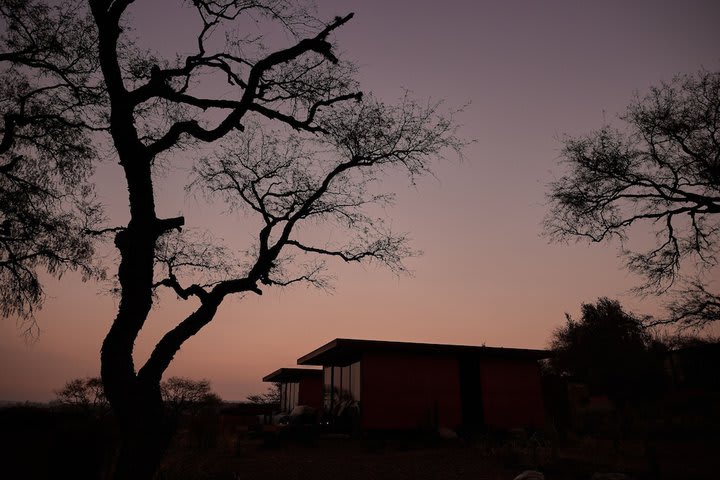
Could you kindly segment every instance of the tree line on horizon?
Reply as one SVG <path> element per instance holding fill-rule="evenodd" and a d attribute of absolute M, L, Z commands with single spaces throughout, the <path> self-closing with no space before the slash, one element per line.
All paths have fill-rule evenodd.
<path fill-rule="evenodd" d="M 222 398 L 212 390 L 210 381 L 206 379 L 196 380 L 185 377 L 173 376 L 161 382 L 161 389 L 164 403 L 176 414 L 190 413 L 206 407 L 217 407 L 223 402 Z M 79 408 L 83 411 L 97 413 L 103 415 L 110 412 L 110 406 L 104 391 L 103 383 L 100 377 L 74 378 L 66 382 L 63 387 L 55 391 L 55 398 L 51 404 Z M 246 397 L 246 403 L 271 406 L 280 404 L 280 383 L 272 383 L 265 392 L 257 394 L 251 394 Z"/>
<path fill-rule="evenodd" d="M 175 417 L 187 414 L 195 414 L 206 408 L 219 406 L 223 401 L 211 388 L 210 381 L 205 379 L 197 380 L 184 377 L 174 376 L 161 382 L 161 390 L 163 402 L 170 413 Z M 100 377 L 87 377 L 68 380 L 63 387 L 55 392 L 55 399 L 52 403 L 56 405 L 78 408 L 87 413 L 103 416 L 110 413 L 111 409 Z"/>

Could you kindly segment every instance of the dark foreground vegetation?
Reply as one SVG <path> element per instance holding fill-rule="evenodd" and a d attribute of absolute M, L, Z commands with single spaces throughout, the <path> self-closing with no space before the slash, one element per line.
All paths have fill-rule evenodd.
<path fill-rule="evenodd" d="M 295 435 L 290 431 L 257 432 L 256 423 L 265 406 L 248 404 L 217 407 L 185 416 L 155 479 L 314 479 L 331 478 L 364 479 L 433 479 L 437 478 L 512 479 L 522 471 L 532 469 L 543 472 L 547 479 L 592 479 L 594 474 L 621 473 L 632 479 L 716 479 L 716 455 L 720 448 L 720 394 L 694 391 L 677 392 L 653 404 L 621 409 L 578 394 L 577 388 L 571 386 L 570 423 L 563 428 L 555 428 L 553 420 L 544 432 L 485 432 L 462 438 L 442 438 L 434 432 L 383 433 L 352 438 L 340 435 Z M 93 415 L 79 409 L 60 406 L 19 405 L 0 409 L 0 447 L 5 455 L 5 472 L 16 472 L 26 479 L 68 478 L 81 479 L 105 478 L 112 469 L 118 436 L 117 428 L 111 415 Z"/>

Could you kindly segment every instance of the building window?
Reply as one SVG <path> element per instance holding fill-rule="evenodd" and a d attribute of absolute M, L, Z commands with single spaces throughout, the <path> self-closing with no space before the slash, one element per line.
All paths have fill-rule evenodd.
<path fill-rule="evenodd" d="M 327 366 L 323 368 L 324 388 L 324 408 L 327 414 L 331 416 L 340 416 L 349 410 L 358 410 L 361 397 L 361 372 L 360 361 L 346 366 Z"/>
<path fill-rule="evenodd" d="M 333 403 L 333 391 L 332 387 L 333 383 L 333 367 L 323 367 L 323 400 L 324 410 L 328 412 L 332 411 Z"/>
<path fill-rule="evenodd" d="M 346 399 L 352 399 L 351 386 L 351 366 L 346 366 L 341 369 L 342 374 L 341 377 L 341 387 L 340 385 L 341 396 Z"/>
<path fill-rule="evenodd" d="M 360 363 L 359 361 L 350 365 L 350 390 L 352 395 L 355 400 L 359 402 L 361 398 L 361 380 Z"/>
<path fill-rule="evenodd" d="M 294 382 L 292 383 L 283 383 L 281 387 L 281 411 L 289 411 L 298 405 L 299 391 L 299 383 Z"/>

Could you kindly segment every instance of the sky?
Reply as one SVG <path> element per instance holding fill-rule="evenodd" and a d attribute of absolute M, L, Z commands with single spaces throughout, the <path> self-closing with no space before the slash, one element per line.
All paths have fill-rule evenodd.
<path fill-rule="evenodd" d="M 253 295 L 225 301 L 214 321 L 184 345 L 166 374 L 208 379 L 225 400 L 238 400 L 267 389 L 260 379 L 277 368 L 294 365 L 299 357 L 337 337 L 532 348 L 546 347 L 553 330 L 563 324 L 566 312 L 577 316 L 581 305 L 605 296 L 618 299 L 627 309 L 640 314 L 660 314 L 660 299 L 634 297 L 629 290 L 641 280 L 624 270 L 616 245 L 551 244 L 541 236 L 548 182 L 558 175 L 562 136 L 584 134 L 608 122 L 614 123 L 635 94 L 676 74 L 720 67 L 720 4 L 716 1 L 451 1 L 325 0 L 318 3 L 318 16 L 327 19 L 352 12 L 356 15 L 335 36 L 342 57 L 356 62 L 362 89 L 390 102 L 408 89 L 416 99 L 443 100 L 449 108 L 469 104 L 458 118 L 462 137 L 473 140 L 461 162 L 451 156 L 435 164 L 435 175 L 412 186 L 401 178 L 390 178 L 383 184 L 397 194 L 396 204 L 387 213 L 395 230 L 409 232 L 413 246 L 425 253 L 407 262 L 414 275 L 401 277 L 375 266 L 331 264 L 335 289 L 330 293 L 309 288 L 266 289 L 261 297 Z M 0 401 L 48 401 L 68 379 L 99 375 L 99 348 L 114 316 L 118 299 L 107 294 L 107 285 L 81 282 L 78 276 L 69 273 L 60 280 L 48 280 L 46 306 L 37 316 L 41 334 L 32 342 L 23 337 L 14 318 L 0 320 Z M 204 225 L 232 245 L 250 236 L 240 217 L 202 204 L 184 193 L 182 179 L 184 160 L 169 164 L 170 173 L 157 180 L 158 215 L 185 214 L 187 225 Z M 141 43 L 164 53 L 191 47 L 189 11 L 173 1 L 136 1 L 129 14 Z M 159 337 L 187 314 L 191 305 L 176 302 L 172 295 L 162 294 L 136 344 L 136 365 L 142 363 Z M 114 220 L 127 218 L 122 172 L 109 160 L 98 171 L 99 192 Z"/>

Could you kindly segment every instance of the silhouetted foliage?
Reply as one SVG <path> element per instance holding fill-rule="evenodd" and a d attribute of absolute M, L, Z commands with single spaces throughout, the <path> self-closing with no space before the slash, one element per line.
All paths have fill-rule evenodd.
<path fill-rule="evenodd" d="M 178 415 L 185 414 L 194 415 L 203 410 L 209 408 L 218 408 L 222 402 L 221 398 L 211 390 L 210 382 L 207 380 L 194 380 L 182 377 L 171 377 L 161 383 L 161 391 L 164 403 L 169 406 L 171 411 Z"/>
<path fill-rule="evenodd" d="M 63 388 L 55 392 L 56 396 L 55 402 L 61 405 L 77 407 L 88 413 L 98 414 L 103 415 L 108 412 L 110 407 L 104 392 L 102 381 L 99 377 L 89 377 L 70 380 L 65 384 Z"/>
<path fill-rule="evenodd" d="M 700 71 L 694 75 L 677 76 L 672 82 L 651 88 L 647 95 L 635 99 L 621 118 L 627 125 L 625 132 L 608 126 L 585 136 L 565 138 L 562 156 L 569 171 L 550 185 L 550 210 L 545 221 L 545 231 L 555 240 L 582 239 L 598 243 L 615 237 L 621 241 L 628 268 L 647 279 L 638 292 L 661 294 L 674 287 L 675 297 L 668 305 L 669 316 L 653 323 L 671 323 L 686 327 L 700 327 L 720 318 L 720 295 L 708 289 L 707 276 L 716 267 L 720 230 L 720 72 Z M 624 248 L 631 227 L 643 224 L 654 229 L 656 244 L 647 251 L 637 252 Z"/>
<path fill-rule="evenodd" d="M 656 341 L 662 344 L 669 350 L 674 350 L 692 347 L 709 345 L 720 344 L 720 336 L 711 334 L 691 334 L 676 332 L 674 333 L 664 333 L 656 335 Z"/>
<path fill-rule="evenodd" d="M 379 181 L 390 170 L 406 171 L 410 178 L 430 172 L 430 163 L 447 151 L 460 152 L 464 144 L 456 135 L 452 114 L 443 115 L 439 103 L 420 104 L 407 97 L 391 106 L 359 91 L 352 64 L 337 58 L 331 36 L 352 18 L 352 14 L 324 22 L 311 15 L 312 5 L 286 0 L 198 0 L 180 3 L 196 12 L 195 51 L 169 58 L 141 49 L 127 33 L 126 14 L 132 0 L 90 0 L 53 3 L 40 0 L 13 0 L 0 11 L 5 31 L 0 59 L 9 76 L 40 69 L 26 77 L 42 83 L 30 88 L 42 114 L 38 119 L 22 116 L 25 91 L 7 96 L 20 117 L 6 116 L 1 147 L 28 142 L 29 147 L 15 146 L 29 165 L 44 165 L 45 147 L 71 168 L 68 173 L 58 167 L 44 182 L 61 192 L 71 191 L 74 202 L 57 201 L 44 211 L 33 208 L 33 197 L 16 195 L 16 207 L 35 212 L 41 220 L 66 217 L 75 230 L 48 229 L 68 241 L 77 238 L 71 253 L 56 268 L 46 253 L 63 251 L 52 243 L 34 263 L 28 258 L 23 265 L 32 276 L 39 265 L 54 269 L 84 265 L 93 252 L 90 237 L 81 234 L 112 232 L 120 260 L 117 271 L 119 309 L 101 349 L 101 375 L 106 395 L 121 428 L 122 443 L 115 478 L 149 479 L 155 473 L 176 426 L 163 402 L 161 378 L 183 343 L 212 321 L 221 303 L 230 296 L 262 292 L 260 286 L 280 287 L 302 282 L 327 288 L 324 257 L 348 262 L 375 261 L 399 273 L 406 271 L 402 260 L 415 253 L 408 245 L 406 234 L 392 232 L 374 212 L 392 202 L 392 194 L 382 192 Z M 218 244 L 210 234 L 195 230 L 183 231 L 185 217 L 159 218 L 156 211 L 155 168 L 173 163 L 176 154 L 195 147 L 203 149 L 192 169 L 191 189 L 257 216 L 254 243 L 236 254 Z M 123 170 L 128 194 L 129 221 L 124 227 L 94 227 L 99 215 L 86 181 L 100 155 L 92 147 L 106 143 Z M 146 361 L 135 368 L 134 345 L 161 288 L 170 288 L 180 300 L 194 301 L 197 309 L 162 337 Z M 41 298 L 34 276 L 27 286 L 18 285 L 20 294 L 29 296 L 5 308 L 4 312 L 25 312 Z M 283 48 L 268 51 L 263 35 L 245 35 L 246 20 L 264 32 L 277 33 Z M 333 229 L 336 243 L 324 244 L 302 234 L 321 227 Z M 62 87 L 43 90 L 46 78 L 51 86 L 56 76 Z M 11 155 L 1 168 L 12 169 L 18 165 Z M 223 145 L 209 155 L 206 146 L 217 142 Z M 63 128 L 63 135 L 47 135 L 49 128 Z M 28 171 L 30 181 L 45 178 Z M 48 44 L 40 55 L 35 46 Z M 20 125 L 30 129 L 19 135 Z"/>
<path fill-rule="evenodd" d="M 266 392 L 261 394 L 255 394 L 247 396 L 247 400 L 252 403 L 260 405 L 271 405 L 275 404 L 279 405 L 281 401 L 281 383 L 277 382 L 273 382 L 268 388 Z"/>
<path fill-rule="evenodd" d="M 595 304 L 583 304 L 581 308 L 581 318 L 577 320 L 566 314 L 566 324 L 554 331 L 551 343 L 554 354 L 549 363 L 553 371 L 579 382 L 586 383 L 592 392 L 624 399 L 652 394 L 662 383 L 663 374 L 661 360 L 657 353 L 663 349 L 644 328 L 640 319 L 623 310 L 619 302 L 601 297 Z"/>
<path fill-rule="evenodd" d="M 161 382 L 160 387 L 163 401 L 172 413 L 178 416 L 185 414 L 193 415 L 208 407 L 218 407 L 222 401 L 218 395 L 212 391 L 209 380 L 196 380 L 175 376 Z M 102 381 L 99 377 L 88 377 L 69 380 L 56 394 L 55 404 L 76 407 L 88 413 L 104 414 L 108 412 L 110 407 L 104 392 Z"/>
<path fill-rule="evenodd" d="M 26 333 L 36 333 L 33 313 L 43 302 L 43 288 L 38 275 L 38 268 L 60 277 L 66 270 L 80 270 L 85 278 L 101 275 L 102 271 L 93 261 L 93 241 L 87 233 L 101 218 L 93 196 L 93 187 L 89 182 L 96 153 L 89 135 L 93 130 L 102 130 L 104 123 L 101 106 L 105 101 L 103 84 L 98 80 L 97 39 L 91 20 L 74 1 L 48 5 L 30 0 L 8 0 L 0 4 L 0 148 L 0 313 L 4 316 L 16 315 L 28 321 L 25 325 Z"/>

